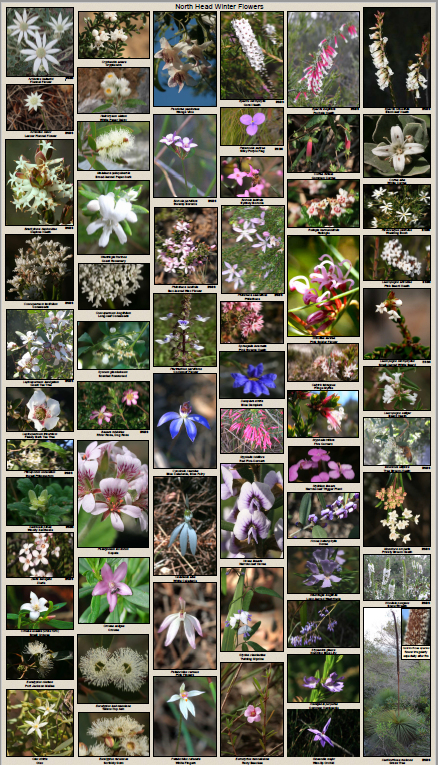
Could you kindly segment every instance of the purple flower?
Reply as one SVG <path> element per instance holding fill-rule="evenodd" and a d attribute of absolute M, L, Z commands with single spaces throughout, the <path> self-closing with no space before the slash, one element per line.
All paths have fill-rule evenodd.
<path fill-rule="evenodd" d="M 289 482 L 293 482 L 297 479 L 298 475 L 298 471 L 302 465 L 303 461 L 304 460 L 300 460 L 299 462 L 289 468 Z"/>
<path fill-rule="evenodd" d="M 274 381 L 278 375 L 270 373 L 268 374 L 263 374 L 263 364 L 259 363 L 255 368 L 252 364 L 248 366 L 247 375 L 239 373 L 230 373 L 234 380 L 233 388 L 243 387 L 244 394 L 250 393 L 255 396 L 258 397 L 262 395 L 270 395 L 269 388 L 276 388 Z"/>
<path fill-rule="evenodd" d="M 333 632 L 336 625 L 337 625 L 337 621 L 335 620 L 331 621 L 327 624 L 327 631 Z"/>
<path fill-rule="evenodd" d="M 241 477 L 237 470 L 235 470 L 233 465 L 224 464 L 221 465 L 222 475 L 224 482 L 221 486 L 221 499 L 224 500 L 229 499 L 229 498 L 238 494 L 238 488 L 233 488 L 233 479 L 240 479 Z"/>
<path fill-rule="evenodd" d="M 185 137 L 185 138 L 177 140 L 175 140 L 175 145 L 183 149 L 188 152 L 190 149 L 199 146 L 193 141 L 194 140 L 187 137 Z"/>
<path fill-rule="evenodd" d="M 314 514 L 309 514 L 308 519 L 309 522 L 316 524 L 318 521 L 318 517 Z"/>
<path fill-rule="evenodd" d="M 240 540 L 248 539 L 248 544 L 252 540 L 257 544 L 259 540 L 267 537 L 271 523 L 261 511 L 257 510 L 252 513 L 246 510 L 244 510 L 239 512 L 233 531 L 235 537 Z"/>
<path fill-rule="evenodd" d="M 283 553 L 284 542 L 283 537 L 283 533 L 284 525 L 283 516 L 277 522 L 274 528 L 274 535 L 279 548 Z"/>
<path fill-rule="evenodd" d="M 320 681 L 320 680 L 312 676 L 311 675 L 308 679 L 304 676 L 303 682 L 303 686 L 307 688 L 312 689 L 316 688 Z"/>
<path fill-rule="evenodd" d="M 328 467 L 331 469 L 329 473 L 330 478 L 334 479 L 338 479 L 342 475 L 348 480 L 354 480 L 355 474 L 350 464 L 339 464 L 333 461 L 328 462 Z"/>
<path fill-rule="evenodd" d="M 247 482 L 243 484 L 238 501 L 238 509 L 241 511 L 248 511 L 251 513 L 261 510 L 269 510 L 273 505 L 275 498 L 267 484 L 257 482 L 251 483 Z"/>
<path fill-rule="evenodd" d="M 337 672 L 332 672 L 326 680 L 320 684 L 329 691 L 333 693 L 342 691 L 344 687 L 344 683 L 340 681 L 344 680 L 344 676 L 338 678 Z"/>
<path fill-rule="evenodd" d="M 316 483 L 320 483 L 325 482 L 329 480 L 329 473 L 325 472 L 326 471 L 322 471 L 318 474 L 313 476 L 310 480 L 312 482 Z"/>
<path fill-rule="evenodd" d="M 240 121 L 243 125 L 247 126 L 246 131 L 248 135 L 253 136 L 257 133 L 258 127 L 261 124 L 265 121 L 265 115 L 262 113 L 257 113 L 253 116 L 245 114 L 240 117 Z"/>
<path fill-rule="evenodd" d="M 121 581 L 126 577 L 127 571 L 127 563 L 124 561 L 113 571 L 107 562 L 105 563 L 100 572 L 102 580 L 96 584 L 92 592 L 92 596 L 102 595 L 106 594 L 109 606 L 110 614 L 116 608 L 118 596 L 130 596 L 133 594 L 131 588 Z"/>
<path fill-rule="evenodd" d="M 158 634 L 167 628 L 168 630 L 164 645 L 167 646 L 173 642 L 179 631 L 181 624 L 183 624 L 185 633 L 188 641 L 192 648 L 196 650 L 195 635 L 195 630 L 201 637 L 203 636 L 201 624 L 197 618 L 186 613 L 185 606 L 185 601 L 179 597 L 180 605 L 180 610 L 176 613 L 168 615 L 163 621 L 158 630 Z"/>
<path fill-rule="evenodd" d="M 328 507 L 321 511 L 321 518 L 330 520 L 330 522 L 333 518 L 333 511 Z"/>
<path fill-rule="evenodd" d="M 318 462 L 319 461 L 329 461 L 330 459 L 329 455 L 326 450 L 318 448 L 313 448 L 308 451 L 308 455 L 311 457 L 312 461 Z"/>
<path fill-rule="evenodd" d="M 341 581 L 339 577 L 335 576 L 333 572 L 339 567 L 336 561 L 324 560 L 320 560 L 319 565 L 323 573 L 320 573 L 317 565 L 310 562 L 306 562 L 306 567 L 312 572 L 312 576 L 308 580 L 304 580 L 304 584 L 311 586 L 319 582 L 323 582 L 319 585 L 323 588 L 331 587 L 333 583 Z"/>
<path fill-rule="evenodd" d="M 334 744 L 326 734 L 326 731 L 331 721 L 330 717 L 328 721 L 321 732 L 316 729 L 306 729 L 315 734 L 314 741 L 319 741 L 324 748 L 326 743 L 330 744 L 333 748 Z"/>
<path fill-rule="evenodd" d="M 195 414 L 191 414 L 191 409 L 190 402 L 185 402 L 180 407 L 180 411 L 179 415 L 175 412 L 168 412 L 163 415 L 158 422 L 157 427 L 171 420 L 170 431 L 171 437 L 174 439 L 179 432 L 183 423 L 185 424 L 187 433 L 191 441 L 194 442 L 197 432 L 196 426 L 193 421 L 203 425 L 209 429 L 211 429 L 207 421 L 203 416 Z"/>

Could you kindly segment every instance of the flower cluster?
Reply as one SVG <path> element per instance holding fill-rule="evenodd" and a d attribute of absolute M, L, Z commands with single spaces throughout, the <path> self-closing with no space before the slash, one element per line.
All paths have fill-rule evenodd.
<path fill-rule="evenodd" d="M 195 630 L 202 638 L 203 634 L 201 624 L 197 618 L 186 613 L 185 606 L 185 602 L 180 596 L 179 600 L 180 604 L 180 609 L 177 613 L 168 615 L 163 621 L 158 630 L 158 634 L 166 629 L 168 630 L 164 646 L 170 645 L 178 634 L 181 624 L 183 624 L 186 637 L 189 643 L 194 650 L 196 649 L 195 634 Z"/>
<path fill-rule="evenodd" d="M 263 557 L 263 551 L 283 552 L 283 518 L 278 520 L 272 532 L 271 527 L 272 521 L 267 517 L 277 497 L 283 496 L 283 481 L 281 472 L 269 471 L 262 482 L 256 481 L 250 482 L 242 478 L 237 470 L 231 465 L 221 465 L 222 475 L 224 482 L 221 486 L 221 499 L 225 500 L 231 497 L 236 497 L 234 507 L 227 512 L 225 520 L 233 525 L 232 532 L 222 531 L 222 543 L 228 558 L 244 558 Z"/>
<path fill-rule="evenodd" d="M 289 467 L 289 481 L 292 482 L 298 480 L 298 470 L 316 470 L 317 474 L 311 477 L 309 482 L 318 483 L 325 482 L 342 478 L 346 480 L 354 480 L 355 473 L 350 464 L 341 464 L 331 460 L 329 453 L 325 450 L 320 448 L 313 448 L 308 451 L 308 459 L 302 459 Z M 322 469 L 327 467 L 331 470 Z"/>
<path fill-rule="evenodd" d="M 347 349 L 343 351 L 335 349 L 327 356 L 318 356 L 313 362 L 313 368 L 318 371 L 321 375 L 327 376 L 328 378 L 343 381 L 354 380 L 357 376 L 358 365 L 351 362 Z"/>
<path fill-rule="evenodd" d="M 233 195 L 238 198 L 249 198 L 251 193 L 258 197 L 269 196 L 269 189 L 271 185 L 261 174 L 260 169 L 254 167 L 249 163 L 253 158 L 246 156 L 244 160 L 226 159 L 222 159 L 222 165 L 221 182 L 224 182 L 225 178 L 230 179 L 231 185 L 225 185 L 225 188 Z M 236 241 L 245 238 L 252 242 L 250 235 L 255 233 L 254 227 L 245 222 L 243 230 L 236 227 L 232 227 L 240 234 Z M 261 237 L 257 234 L 260 244 L 252 246 L 263 247 L 264 243 Z M 245 179 L 249 183 L 249 187 L 244 189 L 241 188 Z M 281 177 L 283 172 L 280 168 L 276 174 Z M 268 239 L 269 235 L 264 231 L 265 238 Z M 235 193 L 240 189 L 243 193 Z M 260 221 L 263 223 L 264 215 Z M 244 169 L 240 169 L 239 164 Z"/>
<path fill-rule="evenodd" d="M 327 677 L 322 679 L 311 676 L 307 678 L 304 675 L 303 683 L 303 687 L 310 689 L 314 689 L 318 686 L 324 688 L 330 693 L 336 693 L 342 691 L 344 687 L 344 683 L 342 681 L 345 677 L 338 677 L 337 672 L 333 672 Z"/>
<path fill-rule="evenodd" d="M 47 555 L 51 554 L 58 558 L 60 554 L 60 547 L 57 546 L 50 550 L 50 543 L 53 533 L 45 534 L 41 532 L 33 533 L 34 543 L 24 543 L 18 553 L 20 562 L 24 572 L 29 571 L 28 576 L 39 577 L 52 577 L 53 575 L 50 570 L 46 571 L 43 569 L 36 569 L 36 566 L 50 566 Z M 35 493 L 31 489 L 29 492 L 29 498 L 32 502 L 37 500 Z M 47 492 L 45 489 L 46 495 L 43 499 L 48 498 Z"/>
<path fill-rule="evenodd" d="M 247 19 L 239 18 L 241 19 L 233 19 L 231 23 L 244 53 L 248 60 L 249 65 L 264 78 L 268 77 L 266 66 L 264 58 L 264 53 L 255 36 L 250 23 Z"/>
<path fill-rule="evenodd" d="M 428 216 L 427 208 L 430 204 L 429 188 L 419 186 L 402 188 L 390 191 L 390 186 L 375 188 L 372 194 L 373 199 L 367 201 L 367 206 L 371 211 L 374 217 L 368 225 L 373 228 L 422 228 L 427 226 L 427 222 L 420 220 Z"/>
<path fill-rule="evenodd" d="M 176 134 L 176 130 L 174 133 L 169 133 L 158 141 L 163 143 L 170 148 L 183 160 L 186 158 L 190 150 L 198 146 L 193 140 L 187 137 L 182 138 Z"/>
<path fill-rule="evenodd" d="M 352 495 L 338 496 L 338 498 L 321 509 L 320 518 L 314 513 L 308 514 L 307 524 L 304 529 L 318 525 L 324 528 L 328 525 L 323 521 L 342 520 L 346 520 L 350 514 L 359 509 L 359 492 Z M 302 530 L 302 525 L 299 521 L 296 525 Z M 296 538 L 296 533 L 290 538 Z"/>
<path fill-rule="evenodd" d="M 314 430 L 318 415 L 322 416 L 327 422 L 327 429 L 340 433 L 342 421 L 347 415 L 342 406 L 339 406 L 339 396 L 335 394 L 327 395 L 327 391 L 322 390 L 317 392 L 295 391 L 290 392 L 288 399 L 288 404 L 293 424 L 288 426 L 288 435 L 294 437 L 306 437 L 315 436 L 318 432 Z M 300 407 L 300 400 L 306 400 L 306 404 L 309 410 L 307 422 L 303 421 L 302 413 Z"/>
<path fill-rule="evenodd" d="M 251 636 L 251 625 L 248 623 L 252 621 L 252 616 L 249 612 L 239 609 L 236 613 L 231 615 L 225 623 L 225 627 L 230 627 L 237 630 L 237 635 L 242 634 L 245 640 Z"/>
<path fill-rule="evenodd" d="M 340 219 L 348 210 L 352 209 L 358 198 L 356 192 L 349 192 L 345 189 L 341 188 L 334 198 L 327 197 L 320 200 L 314 200 L 304 203 L 306 213 L 309 218 L 318 217 L 318 220 L 326 225 L 331 226 L 335 225 L 334 221 L 337 221 L 336 225 L 342 225 Z"/>
<path fill-rule="evenodd" d="M 198 339 L 193 321 L 204 323 L 209 321 L 210 317 L 203 317 L 198 314 L 193 317 L 191 315 L 191 296 L 187 295 L 182 298 L 181 307 L 179 314 L 168 313 L 165 317 L 159 317 L 161 321 L 174 320 L 171 330 L 163 339 L 155 339 L 161 345 L 169 343 L 172 350 L 171 358 L 173 365 L 189 366 L 195 363 L 200 351 L 204 349 L 204 346 L 200 345 Z"/>
<path fill-rule="evenodd" d="M 178 42 L 175 46 L 171 46 L 166 37 L 161 37 L 160 42 L 161 49 L 153 57 L 164 61 L 163 71 L 167 69 L 167 73 L 169 76 L 167 83 L 169 87 L 178 87 L 179 93 L 186 84 L 188 87 L 196 85 L 197 80 L 193 78 L 192 74 L 198 74 L 202 77 L 208 76 L 212 67 L 206 59 L 203 52 L 213 44 L 213 40 L 207 40 L 202 44 L 188 37 Z M 181 56 L 188 60 L 185 62 L 181 61 Z"/>
<path fill-rule="evenodd" d="M 13 286 L 8 292 L 17 292 L 21 300 L 56 299 L 60 296 L 58 292 L 61 281 L 71 272 L 67 267 L 66 261 L 73 256 L 67 252 L 71 249 L 53 240 L 41 242 L 41 237 L 37 236 L 30 240 L 26 240 L 27 249 L 19 248 L 19 255 L 15 257 L 13 278 L 7 281 Z"/>
<path fill-rule="evenodd" d="M 163 265 L 164 271 L 184 277 L 195 273 L 197 269 L 207 263 L 210 250 L 215 249 L 215 245 L 210 246 L 205 243 L 195 243 L 190 236 L 191 223 L 179 219 L 173 227 L 172 235 L 163 242 L 165 249 L 157 249 L 157 259 Z"/>
<path fill-rule="evenodd" d="M 35 668 L 39 675 L 43 678 L 52 670 L 53 666 L 52 652 L 47 647 L 47 646 L 39 641 L 33 641 L 35 642 L 28 643 L 23 650 L 23 653 L 29 654 L 33 662 L 38 664 Z"/>
<path fill-rule="evenodd" d="M 87 513 L 94 515 L 102 515 L 102 521 L 110 516 L 113 527 L 121 533 L 124 529 L 121 512 L 138 520 L 141 532 L 148 529 L 148 466 L 142 464 L 140 459 L 125 446 L 118 447 L 112 442 L 101 444 L 95 441 L 89 444 L 85 452 L 78 455 L 78 505 Z M 100 478 L 98 486 L 95 477 L 97 472 L 106 477 Z"/>
<path fill-rule="evenodd" d="M 28 17 L 26 9 L 24 9 L 21 17 L 16 9 L 14 23 L 8 27 L 11 37 L 18 35 L 17 42 L 19 46 L 23 41 L 30 47 L 19 50 L 20 54 L 26 56 L 25 62 L 33 61 L 33 75 L 37 76 L 38 72 L 46 72 L 49 76 L 49 62 L 53 65 L 61 65 L 54 54 L 61 52 L 61 48 L 55 47 L 62 36 L 74 24 L 67 15 L 64 19 L 60 11 L 58 18 L 50 16 L 50 21 L 46 22 L 50 32 L 54 34 L 54 40 L 47 42 L 46 33 L 40 34 L 39 28 L 41 23 L 38 15 Z M 56 73 L 61 72 L 52 66 Z"/>
<path fill-rule="evenodd" d="M 405 545 L 410 539 L 410 534 L 404 535 L 399 532 L 408 527 L 411 521 L 418 525 L 420 517 L 420 515 L 413 515 L 412 511 L 406 508 L 398 510 L 395 508 L 402 508 L 406 494 L 401 486 L 397 488 L 390 486 L 376 491 L 376 496 L 380 501 L 377 506 L 378 508 L 383 502 L 383 508 L 387 513 L 386 519 L 379 521 L 383 526 L 388 527 L 390 541 L 396 541 L 400 538 Z"/>
<path fill-rule="evenodd" d="M 103 647 L 89 649 L 85 655 L 80 658 L 79 667 L 83 678 L 86 682 L 98 687 L 113 685 L 118 689 L 130 692 L 138 691 L 144 683 L 148 674 L 148 656 L 128 647 L 121 648 L 112 652 L 108 649 Z"/>
<path fill-rule="evenodd" d="M 312 621 L 306 622 L 302 627 L 300 624 L 300 634 L 295 636 L 292 634 L 289 636 L 288 641 L 292 647 L 303 647 L 309 645 L 316 645 L 317 643 L 322 641 L 322 637 L 318 634 L 322 623 L 328 618 L 328 621 L 326 625 L 327 632 L 333 633 L 338 622 L 331 618 L 331 613 L 336 606 L 336 604 L 329 609 L 326 605 L 318 612 L 320 618 L 320 622 Z"/>
<path fill-rule="evenodd" d="M 35 703 L 39 704 L 36 709 L 28 710 L 31 719 L 23 721 L 25 726 L 30 726 L 26 733 L 26 737 L 36 733 L 40 739 L 45 732 L 40 729 L 49 724 L 52 726 L 58 724 L 58 718 L 59 710 L 57 709 L 62 692 L 54 692 L 50 697 L 51 701 L 55 698 L 58 702 L 58 704 L 51 705 L 49 698 L 44 703 L 40 698 L 36 699 Z M 42 644 L 35 644 L 30 645 L 38 646 L 42 646 Z M 36 716 L 36 711 L 43 713 Z M 39 655 L 43 658 L 43 654 Z"/>
<path fill-rule="evenodd" d="M 280 207 L 262 207 L 260 214 L 255 216 L 250 211 L 243 217 L 241 213 L 242 208 L 232 207 L 228 208 L 231 212 L 230 225 L 234 232 L 227 235 L 235 238 L 235 244 L 231 244 L 224 252 L 224 262 L 226 269 L 222 269 L 223 282 L 233 283 L 233 289 L 237 291 L 243 286 L 246 292 L 284 292 L 283 267 L 284 241 L 282 233 L 284 225 L 284 221 Z M 247 244 L 253 242 L 255 237 L 258 241 L 253 244 Z M 231 262 L 225 260 L 227 256 Z"/>
<path fill-rule="evenodd" d="M 339 264 L 335 264 L 332 255 L 323 255 L 319 257 L 321 264 L 314 267 L 313 271 L 308 278 L 302 275 L 294 277 L 289 281 L 289 287 L 292 292 L 298 292 L 302 295 L 302 299 L 305 306 L 315 304 L 319 309 L 307 316 L 305 320 L 298 317 L 294 309 L 288 310 L 288 316 L 299 324 L 300 328 L 304 328 L 313 335 L 329 333 L 332 325 L 347 305 L 347 296 L 342 293 L 350 292 L 355 284 L 354 280 L 348 277 L 353 265 L 346 259 L 342 260 Z M 317 287 L 310 287 L 309 280 Z M 317 289 L 323 291 L 321 295 L 318 295 Z M 345 273 L 342 269 L 343 265 L 346 269 Z M 343 300 L 338 295 L 343 295 Z"/>
<path fill-rule="evenodd" d="M 96 757 L 133 756 L 145 757 L 149 756 L 149 738 L 143 734 L 145 727 L 128 715 L 125 714 L 114 718 L 102 718 L 94 720 L 87 732 L 88 736 L 94 738 L 99 742 L 89 747 L 85 743 L 79 742 L 79 755 Z"/>
<path fill-rule="evenodd" d="M 125 43 L 129 36 L 124 33 L 122 29 L 116 27 L 116 28 L 108 32 L 107 31 L 94 28 L 91 33 L 94 38 L 94 47 L 98 50 L 106 43 L 110 40 L 113 42 L 118 42 L 119 40 Z M 110 21 L 114 23 L 117 22 L 117 13 L 104 13 L 105 20 Z"/>
<path fill-rule="evenodd" d="M 245 444 L 249 445 L 252 450 L 259 449 L 264 453 L 269 449 L 273 448 L 272 439 L 281 445 L 281 441 L 272 434 L 275 432 L 281 434 L 281 426 L 269 425 L 267 421 L 266 412 L 259 409 L 254 409 L 247 411 L 240 409 L 235 410 L 231 409 L 224 409 L 221 415 L 221 430 L 229 429 L 229 432 L 238 434 Z M 241 451 L 240 443 L 237 451 Z"/>
<path fill-rule="evenodd" d="M 415 405 L 418 394 L 412 390 L 408 383 L 403 380 L 404 371 L 399 372 L 390 372 L 389 376 L 386 372 L 379 376 L 379 381 L 386 383 L 383 389 L 383 404 L 391 404 L 395 406 L 401 406 L 402 408 L 411 407 Z"/>
<path fill-rule="evenodd" d="M 415 98 L 416 100 L 420 98 L 420 88 L 427 90 L 428 85 L 426 77 L 421 74 L 421 67 L 424 66 L 424 60 L 428 55 L 430 48 L 430 41 L 427 36 L 424 36 L 422 42 L 421 54 L 415 54 L 418 60 L 412 64 L 408 66 L 408 72 L 406 82 L 406 87 L 407 91 L 415 91 Z"/>
<path fill-rule="evenodd" d="M 253 342 L 253 335 L 261 330 L 264 325 L 264 317 L 260 315 L 263 305 L 259 302 L 226 301 L 221 303 L 221 309 L 222 313 L 221 320 L 221 342 L 242 342 L 241 338 L 243 338 L 243 342 Z"/>
<path fill-rule="evenodd" d="M 41 139 L 38 144 L 33 164 L 22 154 L 19 160 L 15 160 L 16 168 L 15 172 L 10 174 L 10 178 L 7 183 L 11 185 L 13 198 L 12 202 L 17 210 L 26 212 L 32 215 L 38 215 L 40 224 L 51 224 L 64 225 L 72 223 L 73 213 L 73 203 L 65 203 L 60 213 L 59 221 L 55 221 L 55 208 L 60 207 L 64 198 L 71 200 L 73 195 L 73 184 L 67 182 L 70 172 L 70 166 L 65 166 L 63 157 L 56 159 L 51 159 L 54 148 L 50 142 Z"/>
<path fill-rule="evenodd" d="M 117 128 L 99 134 L 96 139 L 96 150 L 100 159 L 107 159 L 113 161 L 120 159 L 120 158 L 134 149 L 134 138 L 133 133 L 130 129 L 122 128 Z"/>
<path fill-rule="evenodd" d="M 119 298 L 124 306 L 129 305 L 131 301 L 128 296 L 140 289 L 143 278 L 141 274 L 142 264 L 111 264 L 102 266 L 101 264 L 81 264 L 79 271 L 79 280 L 82 288 L 87 298 L 95 308 L 99 308 L 102 302 L 113 301 Z"/>
<path fill-rule="evenodd" d="M 26 348 L 26 352 L 16 363 L 16 370 L 14 377 L 24 376 L 30 379 L 43 379 L 53 377 L 54 373 L 50 374 L 49 366 L 56 367 L 56 377 L 63 378 L 72 377 L 73 350 L 73 342 L 64 342 L 70 339 L 73 334 L 71 327 L 72 311 L 59 311 L 55 314 L 50 310 L 43 320 L 38 322 L 39 326 L 33 331 L 29 330 L 25 333 L 15 330 L 22 344 L 21 348 L 14 342 L 7 342 L 7 350 L 12 354 Z"/>
<path fill-rule="evenodd" d="M 377 83 L 382 91 L 391 85 L 390 78 L 394 73 L 389 64 L 386 54 L 385 48 L 388 38 L 382 35 L 383 22 L 384 12 L 379 11 L 375 14 L 376 22 L 376 26 L 369 28 L 374 31 L 369 38 L 375 41 L 369 47 L 374 66 L 376 69 Z"/>
<path fill-rule="evenodd" d="M 403 250 L 403 246 L 399 240 L 395 238 L 385 242 L 380 258 L 388 264 L 391 268 L 401 270 L 409 276 L 417 275 L 419 276 L 421 272 L 421 262 L 414 256 L 409 254 L 409 250 Z"/>
<path fill-rule="evenodd" d="M 380 304 L 376 305 L 376 312 L 381 313 L 387 313 L 388 318 L 395 322 L 400 321 L 401 315 L 398 310 L 398 308 L 403 302 L 399 299 L 395 299 L 394 293 L 389 293 L 388 298 Z"/>
<path fill-rule="evenodd" d="M 119 77 L 112 72 L 108 72 L 105 76 L 101 83 L 101 87 L 104 93 L 106 101 L 112 102 L 114 106 L 118 107 L 122 106 L 124 99 L 128 98 L 131 94 L 130 81 L 124 77 Z"/>
<path fill-rule="evenodd" d="M 430 600 L 430 577 L 423 572 L 423 564 L 416 560 L 416 556 L 405 557 L 398 556 L 397 561 L 392 561 L 390 557 L 386 558 L 382 574 L 382 581 L 379 582 L 375 566 L 369 556 L 365 556 L 368 569 L 369 579 L 365 588 L 370 590 L 364 594 L 367 600 Z M 399 569 L 396 573 L 391 579 L 391 568 L 394 563 L 399 568 L 401 564 L 401 579 Z"/>

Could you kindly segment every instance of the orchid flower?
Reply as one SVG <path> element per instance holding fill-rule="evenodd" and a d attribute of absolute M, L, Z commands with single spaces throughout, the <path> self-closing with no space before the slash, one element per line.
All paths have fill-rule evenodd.
<path fill-rule="evenodd" d="M 180 546 L 182 555 L 185 556 L 187 549 L 187 542 L 189 542 L 191 552 L 195 556 L 197 545 L 197 535 L 195 530 L 191 527 L 190 522 L 193 516 L 189 509 L 187 504 L 184 514 L 184 522 L 178 525 L 172 532 L 170 537 L 168 546 L 170 547 L 175 541 L 179 533 L 180 535 Z"/>
<path fill-rule="evenodd" d="M 195 440 L 197 433 L 195 422 L 201 424 L 211 430 L 209 423 L 203 416 L 195 414 L 191 414 L 192 410 L 189 401 L 180 406 L 180 411 L 179 415 L 175 412 L 168 412 L 163 415 L 158 422 L 157 427 L 171 420 L 170 431 L 171 437 L 175 438 L 178 434 L 184 422 L 186 428 L 187 434 L 192 442 Z"/>
<path fill-rule="evenodd" d="M 180 609 L 178 613 L 171 614 L 164 619 L 158 630 L 158 634 L 167 628 L 168 630 L 164 646 L 170 645 L 178 634 L 181 624 L 183 624 L 185 633 L 188 641 L 192 648 L 196 650 L 195 635 L 195 630 L 202 637 L 203 635 L 201 625 L 197 618 L 186 613 L 185 606 L 185 602 L 180 596 L 179 600 L 180 604 Z"/>
<path fill-rule="evenodd" d="M 195 708 L 193 704 L 189 698 L 194 696 L 201 695 L 205 692 L 195 690 L 187 692 L 185 690 L 185 684 L 183 683 L 180 687 L 180 692 L 171 696 L 167 703 L 175 702 L 175 701 L 179 700 L 179 705 L 180 711 L 186 720 L 188 719 L 188 711 L 195 717 Z"/>

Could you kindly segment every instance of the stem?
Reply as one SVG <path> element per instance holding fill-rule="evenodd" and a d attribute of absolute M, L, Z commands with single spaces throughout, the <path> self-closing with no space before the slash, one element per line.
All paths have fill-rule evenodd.
<path fill-rule="evenodd" d="M 112 300 L 108 298 L 107 301 L 108 305 L 111 310 L 115 310 L 115 306 L 113 301 Z"/>
<path fill-rule="evenodd" d="M 372 275 L 373 280 L 377 280 L 377 267 L 379 252 L 379 236 L 376 236 L 375 239 L 374 260 L 373 258 L 373 277 Z"/>
<path fill-rule="evenodd" d="M 398 108 L 396 106 L 396 104 L 395 96 L 392 84 L 391 78 L 389 78 L 389 85 L 392 99 L 394 108 Z"/>
<path fill-rule="evenodd" d="M 182 165 L 184 178 L 185 182 L 186 190 L 187 195 L 189 196 L 189 191 L 187 183 L 186 174 L 185 169 L 184 162 L 181 157 L 181 159 Z"/>
<path fill-rule="evenodd" d="M 177 739 L 176 746 L 175 756 L 178 756 L 178 752 L 180 739 L 181 734 L 182 722 L 182 714 L 180 714 L 179 724 L 178 735 Z"/>

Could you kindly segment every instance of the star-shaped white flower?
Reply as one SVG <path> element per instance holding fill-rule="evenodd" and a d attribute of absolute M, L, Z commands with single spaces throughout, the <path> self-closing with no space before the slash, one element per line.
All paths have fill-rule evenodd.
<path fill-rule="evenodd" d="M 42 612 L 48 611 L 48 606 L 46 606 L 47 600 L 46 598 L 38 598 L 35 593 L 31 592 L 30 595 L 30 603 L 26 603 L 21 606 L 20 611 L 29 611 L 29 617 L 31 621 L 36 621 L 40 617 Z"/>
<path fill-rule="evenodd" d="M 42 738 L 41 730 L 40 729 L 44 726 L 48 724 L 47 722 L 40 722 L 41 716 L 39 715 L 36 719 L 35 721 L 24 721 L 25 723 L 26 724 L 30 726 L 29 731 L 28 729 L 27 735 L 30 735 L 32 733 L 37 733 L 40 739 L 41 738 Z"/>
<path fill-rule="evenodd" d="M 183 683 L 180 687 L 180 694 L 175 694 L 169 699 L 167 703 L 173 702 L 179 700 L 179 707 L 181 712 L 185 719 L 188 719 L 188 711 L 195 717 L 195 707 L 188 697 L 191 697 L 203 694 L 204 692 L 195 690 L 187 692 L 185 690 L 185 684 Z"/>
<path fill-rule="evenodd" d="M 405 156 L 423 153 L 425 149 L 422 144 L 412 142 L 404 138 L 403 132 L 400 126 L 393 126 L 391 129 L 391 141 L 388 145 L 384 144 L 380 144 L 376 148 L 372 149 L 372 153 L 377 156 L 385 159 L 389 158 L 393 165 L 395 170 L 398 174 L 402 173 L 405 167 L 406 161 Z"/>

